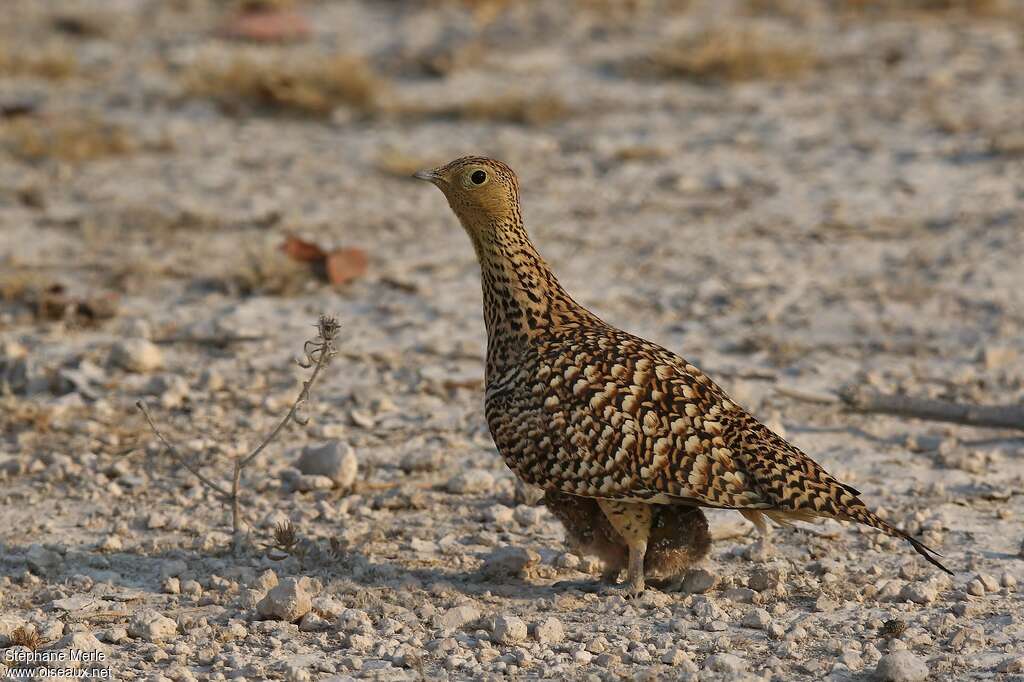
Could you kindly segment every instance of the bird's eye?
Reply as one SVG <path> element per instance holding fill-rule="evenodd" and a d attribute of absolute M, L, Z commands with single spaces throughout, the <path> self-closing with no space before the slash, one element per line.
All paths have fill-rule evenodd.
<path fill-rule="evenodd" d="M 479 185 L 483 184 L 487 178 L 487 174 L 482 170 L 475 170 L 470 177 L 471 180 L 474 184 Z"/>

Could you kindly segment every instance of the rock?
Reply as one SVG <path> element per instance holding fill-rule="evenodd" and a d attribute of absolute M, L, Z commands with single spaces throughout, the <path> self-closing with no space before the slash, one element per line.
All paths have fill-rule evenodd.
<path fill-rule="evenodd" d="M 756 593 L 754 590 L 747 588 L 731 588 L 724 591 L 722 595 L 725 598 L 733 602 L 749 604 L 753 603 Z"/>
<path fill-rule="evenodd" d="M 518 617 L 512 616 L 500 615 L 495 620 L 493 631 L 496 641 L 506 644 L 515 644 L 521 642 L 527 638 L 527 627 L 524 621 Z"/>
<path fill-rule="evenodd" d="M 836 610 L 838 607 L 838 603 L 824 595 L 820 595 L 815 602 L 815 610 L 819 612 L 830 612 Z"/>
<path fill-rule="evenodd" d="M 31 569 L 38 574 L 46 574 L 56 570 L 60 567 L 63 562 L 63 558 L 60 553 L 45 547 L 37 543 L 32 543 L 26 552 L 25 557 L 26 561 Z"/>
<path fill-rule="evenodd" d="M 763 630 L 767 629 L 771 622 L 771 616 L 764 608 L 755 608 L 746 614 L 741 621 L 741 625 L 745 627 Z"/>
<path fill-rule="evenodd" d="M 581 564 L 581 559 L 576 553 L 569 552 L 559 554 L 555 559 L 554 565 L 560 568 L 571 570 L 575 570 L 579 568 Z"/>
<path fill-rule="evenodd" d="M 163 579 L 170 577 L 180 577 L 188 571 L 188 565 L 184 560 L 178 559 L 170 559 L 162 562 L 160 566 L 160 578 Z"/>
<path fill-rule="evenodd" d="M 995 592 L 999 591 L 999 583 L 991 574 L 978 574 L 976 579 L 981 582 L 986 592 Z"/>
<path fill-rule="evenodd" d="M 485 559 L 480 571 L 486 578 L 495 579 L 506 577 L 524 577 L 530 574 L 535 567 L 540 564 L 540 556 L 535 551 L 524 548 L 506 546 L 495 549 Z"/>
<path fill-rule="evenodd" d="M 299 630 L 303 632 L 313 632 L 323 630 L 327 628 L 328 624 L 329 623 L 313 611 L 308 611 L 302 618 L 299 625 Z"/>
<path fill-rule="evenodd" d="M 875 670 L 875 678 L 881 682 L 922 682 L 929 676 L 929 670 L 924 660 L 908 650 L 900 650 L 883 656 L 879 661 Z"/>
<path fill-rule="evenodd" d="M 900 600 L 909 601 L 923 605 L 933 603 L 938 597 L 938 589 L 937 585 L 931 582 L 916 582 L 909 583 L 902 588 L 899 596 Z"/>
<path fill-rule="evenodd" d="M 303 474 L 313 476 L 324 476 L 331 480 L 334 486 L 343 489 L 350 489 L 356 480 L 358 469 L 358 462 L 355 452 L 351 446 L 338 440 L 330 440 L 322 444 L 305 446 L 295 465 Z"/>
<path fill-rule="evenodd" d="M 278 578 L 275 572 L 271 569 L 267 569 L 257 577 L 250 587 L 257 589 L 269 590 L 275 587 L 279 584 Z"/>
<path fill-rule="evenodd" d="M 187 580 L 180 583 L 180 589 L 181 593 L 197 598 L 202 595 L 202 587 L 198 581 L 194 580 Z"/>
<path fill-rule="evenodd" d="M 514 518 L 516 522 L 525 527 L 531 527 L 537 524 L 542 520 L 544 512 L 543 508 L 539 507 L 524 505 L 518 505 L 514 510 Z"/>
<path fill-rule="evenodd" d="M 59 640 L 46 648 L 50 650 L 69 650 L 77 652 L 97 652 L 103 654 L 104 657 L 108 657 L 110 653 L 109 647 L 103 644 L 94 636 L 90 632 L 84 631 L 80 631 L 67 634 Z"/>
<path fill-rule="evenodd" d="M 437 618 L 437 622 L 440 627 L 447 630 L 454 630 L 477 620 L 481 617 L 481 612 L 477 607 L 471 604 L 463 604 L 447 610 L 444 614 Z"/>
<path fill-rule="evenodd" d="M 544 644 L 555 644 L 561 642 L 564 638 L 564 626 L 558 618 L 552 617 L 548 617 L 534 626 L 534 636 L 539 643 Z"/>
<path fill-rule="evenodd" d="M 688 654 L 683 650 L 679 648 L 670 648 L 661 657 L 661 662 L 670 666 L 678 671 L 691 672 L 695 672 L 699 669 Z"/>
<path fill-rule="evenodd" d="M 736 674 L 746 670 L 747 664 L 745 660 L 733 654 L 725 653 L 719 653 L 709 656 L 705 661 L 704 668 L 716 672 Z"/>
<path fill-rule="evenodd" d="M 748 581 L 748 586 L 755 591 L 761 592 L 769 590 L 778 589 L 782 584 L 784 580 L 784 575 L 781 571 L 774 569 L 759 568 L 753 570 Z"/>
<path fill-rule="evenodd" d="M 119 341 L 112 347 L 109 358 L 110 364 L 131 372 L 146 373 L 161 369 L 164 365 L 164 361 L 162 351 L 157 345 L 145 339 L 139 338 L 130 338 Z"/>
<path fill-rule="evenodd" d="M 983 596 L 986 590 L 984 584 L 978 579 L 973 579 L 967 586 L 967 591 L 969 595 L 976 596 Z"/>
<path fill-rule="evenodd" d="M 282 620 L 288 622 L 293 622 L 298 620 L 312 609 L 312 599 L 307 590 L 308 580 L 302 579 L 288 578 L 270 590 L 267 594 L 257 605 L 257 612 L 261 618 L 271 620 Z"/>
<path fill-rule="evenodd" d="M 128 625 L 127 631 L 132 637 L 144 639 L 153 642 L 172 637 L 177 634 L 177 625 L 175 621 L 152 609 L 145 609 L 134 616 Z"/>
<path fill-rule="evenodd" d="M 1012 574 L 1008 572 L 1004 572 L 1001 576 L 1000 580 L 1000 584 L 1004 587 L 1014 589 L 1017 585 L 1017 578 Z"/>
<path fill-rule="evenodd" d="M 144 388 L 146 394 L 160 397 L 161 406 L 169 409 L 177 407 L 184 403 L 189 393 L 190 389 L 187 381 L 180 376 L 171 374 L 161 374 L 151 378 Z"/>
<path fill-rule="evenodd" d="M 680 588 L 682 592 L 693 594 L 705 593 L 712 589 L 717 582 L 717 578 L 707 570 L 703 569 L 689 569 L 685 575 L 682 581 Z"/>
<path fill-rule="evenodd" d="M 448 492 L 456 494 L 467 494 L 488 493 L 493 489 L 494 483 L 494 478 L 492 474 L 487 471 L 480 469 L 470 469 L 451 478 L 446 485 Z"/>
<path fill-rule="evenodd" d="M 167 594 L 179 594 L 181 590 L 180 581 L 177 577 L 170 577 L 163 580 L 161 586 L 163 592 Z"/>
<path fill-rule="evenodd" d="M 335 483 L 331 478 L 321 475 L 301 475 L 289 481 L 291 488 L 299 492 L 309 492 L 321 490 L 329 490 L 335 487 Z"/>

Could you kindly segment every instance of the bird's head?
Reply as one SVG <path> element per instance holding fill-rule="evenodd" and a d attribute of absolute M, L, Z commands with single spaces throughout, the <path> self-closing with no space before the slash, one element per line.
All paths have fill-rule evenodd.
<path fill-rule="evenodd" d="M 521 224 L 518 181 L 514 172 L 504 163 L 490 158 L 475 156 L 466 156 L 434 169 L 417 172 L 413 177 L 433 183 L 442 191 L 463 226 L 474 240 L 488 236 L 488 233 L 504 226 Z"/>

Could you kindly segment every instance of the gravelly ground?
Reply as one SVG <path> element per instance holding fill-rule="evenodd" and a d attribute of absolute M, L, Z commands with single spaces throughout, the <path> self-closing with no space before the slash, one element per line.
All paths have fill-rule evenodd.
<path fill-rule="evenodd" d="M 41 650 L 99 647 L 115 679 L 531 678 L 752 679 L 1023 679 L 1024 441 L 1012 433 L 856 414 L 787 397 L 778 387 L 819 394 L 858 381 L 887 391 L 981 403 L 1020 403 L 1024 394 L 1024 137 L 1024 8 L 1017 2 L 802 3 L 601 3 L 314 2 L 299 6 L 315 28 L 312 41 L 289 47 L 244 46 L 215 36 L 225 6 L 200 0 L 68 3 L 9 0 L 0 21 L 0 342 L 0 422 L 0 647 L 36 632 Z M 636 602 L 555 583 L 597 581 L 595 562 L 566 552 L 560 527 L 545 509 L 524 504 L 486 432 L 482 411 L 483 327 L 474 252 L 437 191 L 407 179 L 407 172 L 469 152 L 497 155 L 521 172 L 527 226 L 569 291 L 608 320 L 679 351 L 897 522 L 943 552 L 956 577 L 941 576 L 900 543 L 837 524 L 777 532 L 765 547 L 736 513 L 714 512 L 714 554 L 689 585 L 716 579 L 705 593 L 651 591 Z M 245 474 L 253 546 L 231 555 L 229 516 L 215 498 L 161 451 L 133 404 L 142 397 L 172 438 L 222 476 L 232 456 L 250 450 L 287 410 L 307 373 L 292 363 L 320 312 L 337 315 L 343 326 L 339 355 L 315 389 L 307 427 L 291 426 Z M 371 102 L 351 97 L 313 114 L 245 105 L 224 108 L 188 86 L 196 71 L 243 55 L 275 63 L 342 53 L 370 69 Z M 338 289 L 321 284 L 275 249 L 289 231 L 325 245 L 365 248 L 371 260 L 367 275 Z M 301 448 L 333 439 L 358 459 L 358 479 L 346 488 L 295 471 Z M 739 39 L 753 57 L 724 49 L 696 63 L 700 35 Z M 83 307 L 70 317 L 40 304 L 55 283 Z M 276 524 L 293 522 L 300 550 L 267 550 Z M 300 623 L 261 617 L 260 600 L 279 582 L 269 601 Z M 685 46 L 686 68 L 667 66 L 658 46 Z M 223 347 L 168 338 L 260 336 Z"/>

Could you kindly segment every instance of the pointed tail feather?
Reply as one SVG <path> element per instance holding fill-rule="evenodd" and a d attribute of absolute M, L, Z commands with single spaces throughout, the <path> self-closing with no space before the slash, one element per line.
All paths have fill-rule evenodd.
<path fill-rule="evenodd" d="M 940 562 L 936 557 L 943 556 L 904 531 L 890 525 L 864 506 L 849 509 L 846 515 L 849 520 L 858 522 L 880 530 L 890 536 L 906 540 L 911 544 L 915 551 L 933 565 L 952 576 L 954 573 Z"/>

